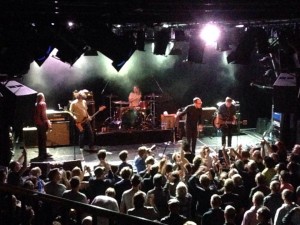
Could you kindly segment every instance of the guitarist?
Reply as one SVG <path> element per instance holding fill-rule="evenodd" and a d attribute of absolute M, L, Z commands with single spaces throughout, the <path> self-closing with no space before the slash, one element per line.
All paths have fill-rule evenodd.
<path fill-rule="evenodd" d="M 226 102 L 219 106 L 218 113 L 218 115 L 217 120 L 219 124 L 223 124 L 221 125 L 222 137 L 222 143 L 223 147 L 225 145 L 226 147 L 226 135 L 228 140 L 227 141 L 228 147 L 231 147 L 232 142 L 232 138 L 233 128 L 237 121 L 236 112 L 236 107 L 231 103 L 233 102 L 232 98 L 228 97 L 226 97 L 225 101 Z"/>
<path fill-rule="evenodd" d="M 69 110 L 73 117 L 75 121 L 77 127 L 79 131 L 79 145 L 81 149 L 83 149 L 86 141 L 89 147 L 89 150 L 96 150 L 94 144 L 94 134 L 91 125 L 90 121 L 92 120 L 88 113 L 88 109 L 86 100 L 86 96 L 85 92 L 82 90 L 75 94 L 76 99 L 71 102 Z"/>

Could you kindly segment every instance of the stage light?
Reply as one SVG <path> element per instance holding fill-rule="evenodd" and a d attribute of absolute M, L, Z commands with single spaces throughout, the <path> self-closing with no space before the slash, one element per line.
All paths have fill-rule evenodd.
<path fill-rule="evenodd" d="M 255 34 L 254 36 L 255 30 L 253 29 L 247 29 L 249 30 L 245 31 L 238 44 L 236 49 L 230 53 L 227 57 L 227 61 L 228 63 L 243 64 L 243 65 L 248 64 L 251 62 L 251 55 L 253 50 L 255 46 Z"/>
<path fill-rule="evenodd" d="M 216 42 L 219 39 L 220 35 L 220 30 L 216 25 L 212 24 L 208 24 L 204 26 L 204 27 L 201 31 L 200 35 L 201 39 L 205 41 L 207 44 L 211 44 Z"/>
<path fill-rule="evenodd" d="M 54 48 L 54 46 L 50 45 L 46 46 L 40 46 L 35 55 L 35 58 L 34 59 L 36 63 L 40 66 L 42 66 L 42 65 L 47 59 L 53 50 Z"/>
<path fill-rule="evenodd" d="M 170 30 L 165 28 L 158 31 L 155 34 L 154 52 L 152 52 L 156 55 L 165 55 L 167 46 L 169 42 L 170 38 Z"/>
<path fill-rule="evenodd" d="M 203 40 L 198 37 L 200 36 L 194 35 L 193 34 L 191 38 L 190 38 L 188 54 L 188 61 L 198 63 L 202 63 L 203 59 L 204 53 L 205 44 Z"/>

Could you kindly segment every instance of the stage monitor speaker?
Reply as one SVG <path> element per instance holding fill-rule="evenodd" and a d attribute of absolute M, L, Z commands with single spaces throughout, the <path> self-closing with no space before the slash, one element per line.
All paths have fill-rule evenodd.
<path fill-rule="evenodd" d="M 72 171 L 73 168 L 77 166 L 78 167 L 82 170 L 83 170 L 82 165 L 82 164 L 81 160 L 75 160 L 71 161 L 65 161 L 63 164 L 63 168 L 65 171 L 70 170 L 68 171 Z"/>
<path fill-rule="evenodd" d="M 47 146 L 65 146 L 70 145 L 70 122 L 68 121 L 64 121 L 62 122 L 53 122 L 52 125 L 52 131 L 48 132 L 47 137 Z"/>
<path fill-rule="evenodd" d="M 35 127 L 24 127 L 23 130 L 23 138 L 24 146 L 29 147 L 37 147 L 38 143 L 37 145 L 37 128 Z"/>
<path fill-rule="evenodd" d="M 20 126 L 32 126 L 34 123 L 33 118 L 35 107 L 36 98 L 37 92 L 16 81 L 12 80 L 7 82 L 0 82 L 0 91 L 5 99 L 3 104 L 5 108 L 4 110 L 6 117 L 5 119 L 9 120 L 9 125 L 14 125 L 16 124 Z"/>

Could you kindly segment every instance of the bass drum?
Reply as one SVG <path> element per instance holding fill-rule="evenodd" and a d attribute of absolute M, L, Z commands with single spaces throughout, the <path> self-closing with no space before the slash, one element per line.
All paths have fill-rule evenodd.
<path fill-rule="evenodd" d="M 142 125 L 143 117 L 144 117 L 142 113 L 137 110 L 133 109 L 129 109 L 122 114 L 122 119 L 121 117 L 122 123 L 122 127 L 126 129 L 131 128 L 138 128 Z"/>

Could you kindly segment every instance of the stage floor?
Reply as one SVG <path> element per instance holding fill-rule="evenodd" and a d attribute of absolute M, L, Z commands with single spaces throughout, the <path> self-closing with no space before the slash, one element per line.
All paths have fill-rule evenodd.
<path fill-rule="evenodd" d="M 36 158 L 38 154 L 38 148 L 28 148 L 28 160 L 32 163 L 47 163 L 51 165 L 64 164 L 64 163 L 69 164 L 75 161 L 74 165 L 78 165 L 78 161 L 82 166 L 87 165 L 92 167 L 97 164 L 98 161 L 96 151 L 92 152 L 82 150 L 77 146 L 66 146 L 62 147 L 54 147 L 48 148 L 48 152 L 54 156 L 46 161 L 40 161 Z M 132 162 L 137 153 L 138 147 L 142 145 L 149 147 L 156 144 L 156 148 L 152 151 L 156 159 L 160 159 L 162 154 L 170 156 L 173 152 L 179 151 L 181 144 L 181 140 L 178 141 L 155 142 L 140 144 L 104 145 L 98 146 L 97 145 L 98 149 L 106 149 L 108 153 L 107 156 L 107 160 L 113 165 L 118 165 L 120 162 L 118 155 L 121 150 L 128 150 L 129 154 L 128 157 L 128 161 Z M 261 135 L 255 132 L 255 129 L 242 129 L 238 135 L 234 135 L 232 141 L 234 146 L 241 144 L 244 146 L 255 146 L 259 144 L 261 139 Z M 201 146 L 205 145 L 210 147 L 213 149 L 218 150 L 221 145 L 221 137 L 217 134 L 210 136 L 205 136 L 198 138 L 197 143 L 196 150 L 196 154 L 200 151 Z M 15 153 L 13 158 L 16 159 L 21 155 L 20 145 L 23 143 L 19 143 L 21 144 L 16 144 L 14 149 Z"/>

